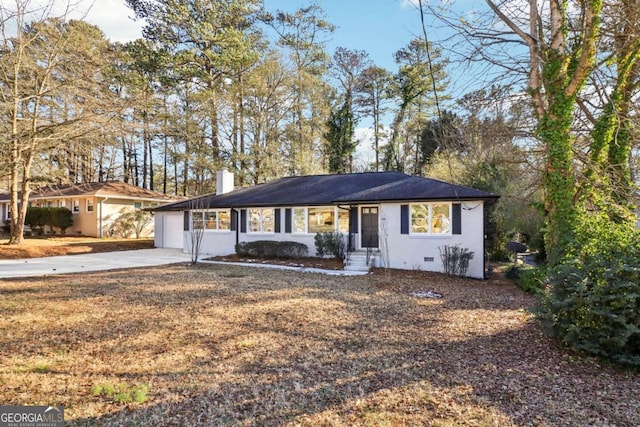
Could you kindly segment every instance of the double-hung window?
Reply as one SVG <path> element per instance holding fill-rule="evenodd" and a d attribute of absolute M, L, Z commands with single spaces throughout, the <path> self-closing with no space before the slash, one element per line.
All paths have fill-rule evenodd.
<path fill-rule="evenodd" d="M 74 214 L 79 213 L 80 213 L 80 201 L 76 199 L 73 199 L 72 202 L 72 211 Z"/>
<path fill-rule="evenodd" d="M 86 201 L 86 211 L 89 212 L 93 212 L 94 210 L 94 204 L 93 199 L 89 198 Z"/>
<path fill-rule="evenodd" d="M 219 231 L 223 231 L 230 230 L 231 220 L 230 210 L 204 210 L 202 211 L 193 211 L 192 218 L 193 229 L 199 229 Z"/>
<path fill-rule="evenodd" d="M 452 215 L 450 203 L 421 203 L 421 204 L 411 204 L 411 234 L 424 235 L 447 235 L 451 234 L 451 221 Z"/>
<path fill-rule="evenodd" d="M 248 229 L 249 233 L 275 233 L 275 210 L 272 208 L 253 208 L 247 210 L 248 218 Z"/>

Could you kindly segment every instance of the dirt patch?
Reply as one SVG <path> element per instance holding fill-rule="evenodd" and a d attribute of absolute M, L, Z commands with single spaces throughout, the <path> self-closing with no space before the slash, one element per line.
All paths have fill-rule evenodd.
<path fill-rule="evenodd" d="M 154 248 L 154 243 L 152 239 L 105 239 L 81 237 L 44 237 L 40 238 L 26 238 L 23 244 L 19 245 L 8 245 L 8 239 L 0 240 L 0 259 L 15 259 L 44 257 L 75 254 L 107 252 L 128 250 Z"/>
<path fill-rule="evenodd" d="M 621 370 L 566 352 L 547 337 L 528 312 L 535 300 L 508 282 L 489 282 L 422 273 L 344 277 L 220 265 L 203 264 L 193 267 L 183 265 L 0 282 L 0 403 L 22 405 L 63 404 L 70 425 L 221 426 L 354 426 L 379 425 L 470 426 L 640 426 L 640 380 L 637 372 Z M 443 296 L 439 299 L 415 297 L 411 293 L 434 290 Z"/>

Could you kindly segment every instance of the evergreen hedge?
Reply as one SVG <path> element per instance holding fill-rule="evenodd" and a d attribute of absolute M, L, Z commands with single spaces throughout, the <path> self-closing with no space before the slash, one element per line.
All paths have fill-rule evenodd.
<path fill-rule="evenodd" d="M 640 366 L 640 231 L 602 219 L 591 218 L 585 221 L 575 234 L 575 239 L 565 257 L 550 273 L 549 283 L 538 309 L 538 315 L 552 332 L 564 343 L 587 353 L 627 365 Z"/>
<path fill-rule="evenodd" d="M 59 228 L 64 235 L 66 229 L 73 225 L 73 214 L 69 209 L 62 207 L 36 207 L 28 206 L 25 219 L 25 223 L 33 229 L 41 228 L 47 225 L 53 227 Z"/>
<path fill-rule="evenodd" d="M 260 240 L 262 241 L 247 242 L 243 242 L 236 244 L 235 248 L 237 255 L 248 257 L 248 256 L 266 258 L 302 258 L 308 256 L 308 247 L 301 243 L 289 241 L 276 241 Z"/>

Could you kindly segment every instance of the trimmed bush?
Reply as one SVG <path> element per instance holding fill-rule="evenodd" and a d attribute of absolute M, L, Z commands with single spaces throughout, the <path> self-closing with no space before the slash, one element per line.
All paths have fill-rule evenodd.
<path fill-rule="evenodd" d="M 45 225 L 49 225 L 51 221 L 51 212 L 50 208 L 38 207 L 28 206 L 25 219 L 25 224 L 29 225 L 32 230 L 40 229 L 41 230 Z"/>
<path fill-rule="evenodd" d="M 64 235 L 67 228 L 71 227 L 73 224 L 73 215 L 71 211 L 66 208 L 63 207 L 59 208 L 46 208 L 51 210 L 51 219 L 49 224 L 60 229 L 62 234 Z"/>
<path fill-rule="evenodd" d="M 69 209 L 62 207 L 63 208 L 53 207 L 33 207 L 29 206 L 27 210 L 25 221 L 25 224 L 30 226 L 33 229 L 41 229 L 46 225 L 53 227 L 60 228 L 61 234 L 65 234 L 65 230 L 73 225 L 73 214 Z"/>
<path fill-rule="evenodd" d="M 249 257 L 272 258 L 302 258 L 308 256 L 308 247 L 302 243 L 289 241 L 273 241 L 261 240 L 263 241 L 245 242 L 238 243 L 235 247 L 236 253 L 240 256 Z"/>
<path fill-rule="evenodd" d="M 338 232 L 321 232 L 316 234 L 314 238 L 317 256 L 333 255 L 337 259 L 344 260 L 347 246 L 346 241 L 342 233 Z"/>

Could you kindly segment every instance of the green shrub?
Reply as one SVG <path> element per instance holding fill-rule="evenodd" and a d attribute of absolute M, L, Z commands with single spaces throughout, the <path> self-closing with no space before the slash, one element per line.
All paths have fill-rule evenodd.
<path fill-rule="evenodd" d="M 45 225 L 50 225 L 51 221 L 51 208 L 42 207 L 38 207 L 28 206 L 25 219 L 25 224 L 29 225 L 32 230 L 38 229 L 42 229 Z"/>
<path fill-rule="evenodd" d="M 69 209 L 62 207 L 63 208 L 51 207 L 33 207 L 29 206 L 25 218 L 25 224 L 29 225 L 32 229 L 41 229 L 46 225 L 53 227 L 59 228 L 62 234 L 64 234 L 66 229 L 73 225 L 73 214 Z"/>
<path fill-rule="evenodd" d="M 546 268 L 542 267 L 520 266 L 512 264 L 505 269 L 503 274 L 508 278 L 513 279 L 519 288 L 528 293 L 535 294 L 542 294 L 548 281 L 548 272 Z"/>
<path fill-rule="evenodd" d="M 620 225 L 603 219 L 588 218 L 575 233 L 575 239 L 567 257 L 550 272 L 550 288 L 544 292 L 538 311 L 539 316 L 552 332 L 565 344 L 594 355 L 627 365 L 640 366 L 640 232 L 624 225 Z"/>
<path fill-rule="evenodd" d="M 73 224 L 73 214 L 69 209 L 62 207 L 59 208 L 49 208 L 51 213 L 50 223 L 49 225 L 59 228 L 62 234 L 64 235 L 67 228 L 71 227 Z"/>
<path fill-rule="evenodd" d="M 302 258 L 308 256 L 308 247 L 301 243 L 289 241 L 272 241 L 263 240 L 259 241 L 238 243 L 235 247 L 236 253 L 241 256 L 250 257 L 273 258 Z"/>
<path fill-rule="evenodd" d="M 344 259 L 347 247 L 345 238 L 341 232 L 319 232 L 314 237 L 316 252 L 318 256 L 332 255 L 337 259 Z"/>

